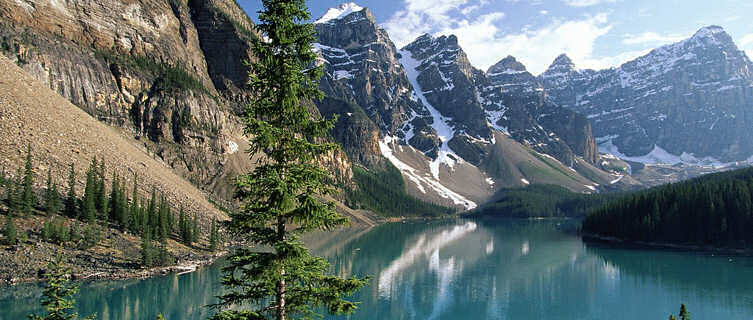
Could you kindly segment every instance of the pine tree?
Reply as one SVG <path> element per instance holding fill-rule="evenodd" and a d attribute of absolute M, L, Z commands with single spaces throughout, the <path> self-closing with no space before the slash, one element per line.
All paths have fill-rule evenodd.
<path fill-rule="evenodd" d="M 74 284 L 70 284 L 68 277 L 71 271 L 63 265 L 62 256 L 58 256 L 55 262 L 50 262 L 48 267 L 50 271 L 47 275 L 47 285 L 42 295 L 41 304 L 45 309 L 47 314 L 46 316 L 40 316 L 33 314 L 27 317 L 32 320 L 73 320 L 78 319 L 78 314 L 72 312 L 75 305 L 75 301 L 73 297 L 78 291 L 78 287 Z M 97 314 L 95 314 L 85 319 L 95 319 Z"/>
<path fill-rule="evenodd" d="M 170 228 L 169 223 L 169 210 L 166 199 L 164 195 L 162 195 L 159 206 L 158 215 L 158 222 L 159 240 L 167 239 L 169 235 Z"/>
<path fill-rule="evenodd" d="M 138 178 L 136 174 L 134 174 L 134 183 L 132 193 L 131 201 L 129 209 L 129 222 L 131 231 L 135 233 L 139 233 L 140 231 L 141 223 L 139 214 L 140 208 L 139 210 L 138 197 L 138 182 L 137 178 Z"/>
<path fill-rule="evenodd" d="M 216 251 L 218 244 L 218 232 L 217 228 L 216 221 L 217 220 L 213 219 L 211 224 L 210 237 L 209 241 L 210 243 L 210 250 L 212 251 Z"/>
<path fill-rule="evenodd" d="M 191 238 L 190 234 L 189 222 L 182 205 L 181 204 L 179 211 L 179 235 L 182 242 L 188 246 L 191 246 Z"/>
<path fill-rule="evenodd" d="M 90 223 L 96 221 L 96 203 L 95 199 L 96 185 L 95 170 L 97 166 L 96 158 L 94 158 L 90 167 L 87 171 L 86 176 L 86 181 L 83 198 L 82 198 L 80 211 L 82 212 L 84 220 Z"/>
<path fill-rule="evenodd" d="M 57 185 L 53 182 L 50 168 L 48 171 L 47 184 L 46 182 L 47 188 L 45 192 L 44 203 L 45 212 L 49 215 L 53 215 L 58 213 L 60 211 L 61 203 L 60 195 L 57 189 Z"/>
<path fill-rule="evenodd" d="M 142 261 L 142 265 L 148 267 L 152 267 L 154 264 L 154 251 L 149 230 L 144 230 L 141 237 L 142 241 L 141 248 Z"/>
<path fill-rule="evenodd" d="M 246 248 L 233 251 L 222 282 L 227 290 L 217 306 L 225 310 L 215 315 L 214 319 L 283 319 L 302 317 L 312 317 L 322 308 L 333 314 L 347 314 L 356 310 L 356 304 L 343 298 L 354 293 L 366 283 L 365 279 L 346 279 L 325 275 L 330 265 L 324 258 L 312 257 L 299 238 L 300 234 L 319 229 L 326 230 L 345 223 L 346 219 L 334 211 L 334 203 L 322 203 L 318 196 L 333 192 L 329 171 L 320 166 L 321 157 L 337 149 L 336 144 L 323 142 L 337 119 L 324 120 L 314 119 L 303 102 L 322 99 L 323 95 L 316 82 L 322 75 L 321 67 L 316 67 L 311 43 L 317 39 L 312 24 L 303 23 L 311 18 L 303 0 L 264 0 L 257 28 L 262 37 L 253 40 L 252 48 L 259 61 L 250 65 L 249 82 L 252 93 L 251 103 L 244 110 L 244 132 L 248 133 L 251 141 L 250 154 L 264 153 L 265 157 L 253 171 L 236 179 L 236 198 L 243 202 L 240 211 L 231 214 L 229 229 L 243 239 L 261 245 L 272 247 L 271 251 L 261 252 Z"/>
<path fill-rule="evenodd" d="M 104 220 L 109 212 L 108 207 L 108 199 L 106 195 L 105 178 L 105 162 L 103 157 L 99 163 L 99 170 L 95 169 L 95 200 L 95 205 L 97 210 L 101 215 Z"/>
<path fill-rule="evenodd" d="M 32 188 L 33 188 L 33 174 L 32 167 L 31 148 L 29 143 L 27 149 L 27 153 L 23 180 L 22 205 L 23 205 L 22 209 L 23 213 L 27 216 L 31 214 L 36 202 Z"/>
<path fill-rule="evenodd" d="M 7 245 L 15 245 L 17 242 L 17 233 L 14 221 L 10 213 L 6 215 L 5 224 L 3 232 L 3 243 Z"/>
<path fill-rule="evenodd" d="M 199 239 L 199 232 L 197 215 L 194 215 L 191 228 L 191 242 L 196 243 L 198 243 Z"/>
<path fill-rule="evenodd" d="M 75 171 L 74 164 L 70 164 L 70 172 L 68 182 L 68 191 L 67 196 L 65 202 L 65 215 L 72 218 L 77 218 L 78 216 L 77 204 L 77 200 L 75 192 Z"/>
<path fill-rule="evenodd" d="M 156 209 L 156 187 L 152 186 L 151 196 L 147 207 L 146 216 L 147 224 L 146 222 L 146 227 L 150 229 L 151 234 L 156 238 L 159 239 L 158 220 Z"/>
<path fill-rule="evenodd" d="M 21 206 L 21 201 L 19 191 L 19 187 L 20 185 L 18 181 L 21 176 L 21 172 L 20 167 L 16 174 L 16 179 L 9 178 L 6 184 L 7 192 L 7 201 L 10 212 L 18 212 Z"/>
<path fill-rule="evenodd" d="M 128 199 L 126 194 L 126 190 L 125 178 L 121 183 L 119 189 L 119 194 L 121 209 L 120 209 L 122 216 L 121 220 L 123 229 L 127 228 L 127 226 L 130 220 L 130 214 L 128 204 Z"/>
<path fill-rule="evenodd" d="M 691 320 L 690 314 L 687 310 L 685 305 L 683 304 L 681 304 L 679 315 L 678 313 L 680 320 Z"/>

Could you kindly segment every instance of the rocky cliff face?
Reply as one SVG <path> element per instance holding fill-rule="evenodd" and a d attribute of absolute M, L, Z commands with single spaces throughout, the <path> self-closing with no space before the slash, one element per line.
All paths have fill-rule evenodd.
<path fill-rule="evenodd" d="M 546 72 L 539 77 L 553 102 L 586 115 L 591 121 L 604 150 L 635 161 L 648 162 L 707 164 L 745 160 L 753 155 L 753 140 L 748 138 L 753 131 L 750 125 L 753 115 L 749 111 L 753 106 L 753 63 L 734 43 L 728 34 L 720 27 L 712 26 L 701 29 L 689 39 L 655 49 L 648 54 L 615 68 L 600 71 L 578 70 L 566 56 L 559 56 Z"/>
<path fill-rule="evenodd" d="M 578 156 L 590 163 L 595 163 L 598 154 L 589 121 L 583 116 L 555 104 L 548 100 L 542 85 L 537 78 L 527 71 L 525 66 L 509 55 L 488 69 L 485 77 L 476 83 L 491 123 L 497 127 L 502 129 L 516 139 L 543 153 L 549 154 L 569 166 L 573 166 Z"/>
<path fill-rule="evenodd" d="M 36 0 L 4 1 L 0 2 L 0 35 L 3 53 L 25 70 L 73 103 L 102 121 L 122 129 L 134 138 L 145 151 L 165 161 L 178 173 L 197 185 L 225 198 L 232 193 L 229 178 L 252 167 L 244 151 L 246 146 L 237 113 L 246 100 L 245 85 L 247 74 L 241 62 L 253 59 L 249 49 L 249 39 L 254 36 L 252 22 L 233 0 L 186 1 L 182 0 L 96 1 L 82 0 L 55 2 Z M 349 165 L 334 158 L 331 164 L 345 167 L 335 169 L 348 177 Z"/>
<path fill-rule="evenodd" d="M 318 104 L 319 110 L 326 114 L 341 114 L 336 134 L 350 156 L 368 167 L 385 157 L 400 170 L 416 196 L 436 202 L 470 208 L 490 195 L 496 186 L 520 186 L 530 183 L 560 183 L 574 190 L 590 192 L 593 184 L 604 183 L 602 178 L 596 183 L 571 170 L 595 162 L 597 153 L 589 121 L 572 111 L 557 106 L 546 99 L 540 82 L 511 56 L 486 72 L 473 68 L 455 36 L 434 37 L 425 34 L 398 51 L 384 31 L 377 26 L 370 11 L 350 3 L 330 10 L 315 23 L 318 39 L 319 62 L 326 71 L 319 85 L 330 98 Z M 564 173 L 563 179 L 554 179 L 538 174 L 550 170 Z M 514 139 L 496 139 L 501 131 Z"/>

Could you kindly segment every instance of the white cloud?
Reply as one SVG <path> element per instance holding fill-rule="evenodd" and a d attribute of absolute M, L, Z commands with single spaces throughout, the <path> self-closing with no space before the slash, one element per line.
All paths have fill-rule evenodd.
<path fill-rule="evenodd" d="M 563 0 L 566 5 L 576 7 L 584 7 L 597 5 L 607 3 L 615 3 L 618 1 L 616 0 Z"/>
<path fill-rule="evenodd" d="M 435 35 L 456 35 L 460 44 L 474 66 L 484 70 L 508 55 L 513 55 L 535 74 L 543 72 L 559 54 L 566 53 L 578 67 L 598 69 L 615 66 L 646 53 L 647 50 L 625 52 L 612 56 L 597 56 L 594 52 L 595 41 L 612 30 L 607 14 L 601 14 L 586 16 L 572 20 L 553 19 L 546 25 L 535 27 L 524 27 L 520 32 L 505 33 L 500 25 L 505 16 L 503 12 L 492 12 L 472 17 L 461 13 L 477 5 L 485 5 L 476 0 L 405 0 L 403 9 L 394 14 L 384 25 L 396 45 L 400 48 L 406 45 L 423 33 L 429 33 Z"/>
<path fill-rule="evenodd" d="M 542 15 L 546 15 L 550 12 L 546 10 L 542 10 L 538 12 Z"/>
<path fill-rule="evenodd" d="M 404 9 L 396 12 L 383 26 L 389 31 L 391 39 L 400 47 L 415 39 L 418 35 L 431 32 L 437 28 L 443 29 L 451 26 L 457 19 L 450 17 L 449 13 L 456 10 L 467 11 L 464 15 L 475 10 L 475 6 L 483 5 L 486 1 L 476 1 L 475 5 L 465 6 L 470 0 L 404 0 Z"/>
<path fill-rule="evenodd" d="M 647 54 L 653 49 L 647 49 L 643 50 L 630 51 L 621 53 L 614 56 L 602 57 L 589 57 L 585 58 L 580 61 L 573 59 L 575 64 L 580 68 L 591 69 L 602 69 L 611 67 L 615 67 L 639 57 Z"/>
<path fill-rule="evenodd" d="M 753 49 L 753 33 L 743 36 L 738 42 L 738 43 L 742 48 L 746 48 L 750 47 L 750 49 Z"/>
<path fill-rule="evenodd" d="M 753 33 L 745 35 L 741 38 L 737 42 L 741 48 L 745 51 L 746 55 L 750 58 L 753 59 Z"/>
<path fill-rule="evenodd" d="M 631 34 L 626 34 L 621 42 L 628 45 L 643 44 L 663 44 L 675 42 L 680 41 L 689 37 L 690 36 L 684 35 L 662 35 L 655 32 L 646 32 L 639 34 L 635 35 Z"/>

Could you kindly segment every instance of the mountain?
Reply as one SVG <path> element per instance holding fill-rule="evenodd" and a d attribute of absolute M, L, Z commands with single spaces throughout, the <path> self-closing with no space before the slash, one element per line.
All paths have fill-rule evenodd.
<path fill-rule="evenodd" d="M 573 191 L 593 193 L 597 185 L 609 185 L 613 181 L 619 181 L 618 176 L 600 169 L 596 162 L 597 153 L 589 122 L 586 118 L 546 100 L 537 79 L 526 71 L 522 64 L 504 61 L 486 73 L 473 67 L 455 36 L 439 36 L 423 35 L 401 49 L 396 48 L 386 32 L 377 25 L 369 9 L 348 3 L 327 11 L 315 24 L 318 40 L 315 46 L 319 54 L 318 62 L 326 70 L 319 86 L 329 97 L 316 105 L 323 114 L 340 114 L 340 120 L 334 132 L 352 160 L 370 170 L 377 171 L 384 165 L 392 165 L 399 169 L 406 181 L 406 187 L 411 195 L 436 203 L 467 209 L 487 200 L 498 187 L 518 187 L 534 183 L 550 183 L 562 185 Z M 520 71 L 520 80 L 503 76 L 508 67 Z M 515 81 L 517 87 L 507 86 Z"/>
<path fill-rule="evenodd" d="M 252 168 L 254 164 L 243 151 L 248 148 L 239 117 L 248 95 L 245 89 L 248 77 L 243 61 L 253 60 L 250 40 L 256 36 L 253 23 L 235 1 L 227 0 L 183 1 L 179 0 L 90 2 L 77 0 L 58 3 L 38 0 L 20 1 L 1 0 L 0 5 L 0 52 L 43 83 L 97 119 L 121 130 L 150 154 L 168 164 L 174 171 L 202 189 L 209 191 L 215 198 L 230 199 L 234 190 L 231 182 L 233 177 Z M 326 160 L 344 182 L 352 178 L 349 161 L 342 155 Z"/>
<path fill-rule="evenodd" d="M 371 12 L 350 2 L 329 10 L 316 22 L 318 62 L 326 71 L 319 85 L 328 97 L 311 108 L 326 117 L 340 115 L 332 136 L 343 145 L 343 151 L 323 160 L 331 168 L 344 192 L 359 186 L 351 166 L 369 171 L 358 176 L 385 182 L 395 181 L 392 173 L 399 172 L 405 181 L 406 194 L 436 204 L 466 209 L 488 200 L 497 188 L 550 182 L 580 193 L 611 189 L 622 174 L 601 169 L 587 119 L 547 101 L 530 73 L 520 73 L 533 84 L 518 83 L 518 88 L 505 87 L 505 81 L 519 81 L 474 68 L 454 36 L 433 37 L 426 34 L 404 48 L 396 48 L 385 31 L 377 25 Z M 250 41 L 257 37 L 253 23 L 233 0 L 114 1 L 98 4 L 77 0 L 57 4 L 39 0 L 20 1 L 0 0 L 0 52 L 28 73 L 95 118 L 115 128 L 198 187 L 213 193 L 212 197 L 228 199 L 232 193 L 231 177 L 253 168 L 253 162 L 241 151 L 248 149 L 239 117 L 250 94 L 245 88 L 248 77 L 243 60 L 254 60 Z M 359 193 L 345 192 L 338 199 L 358 208 L 358 199 L 342 198 Z M 511 66 L 524 71 L 523 65 Z"/>
<path fill-rule="evenodd" d="M 735 44 L 730 37 L 721 27 L 711 26 L 700 29 L 690 39 L 658 48 L 645 55 L 614 68 L 603 70 L 578 70 L 567 56 L 561 55 L 538 77 L 552 102 L 587 116 L 591 122 L 601 150 L 631 161 L 649 163 L 682 163 L 700 165 L 717 165 L 738 161 L 753 160 L 753 140 L 748 138 L 753 132 L 753 128 L 749 125 L 753 119 L 753 63 Z"/>

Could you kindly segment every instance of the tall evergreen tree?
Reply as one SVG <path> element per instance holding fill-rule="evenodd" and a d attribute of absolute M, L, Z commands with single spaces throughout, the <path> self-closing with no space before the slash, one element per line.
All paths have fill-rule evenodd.
<path fill-rule="evenodd" d="M 97 215 L 95 195 L 96 191 L 96 183 L 97 185 L 96 177 L 97 159 L 93 158 L 92 162 L 86 174 L 86 180 L 83 198 L 82 198 L 80 210 L 85 220 L 90 223 L 95 221 Z"/>
<path fill-rule="evenodd" d="M 154 261 L 155 257 L 153 245 L 151 239 L 151 232 L 148 230 L 144 230 L 141 237 L 142 243 L 141 242 L 142 265 L 149 267 L 154 266 Z"/>
<path fill-rule="evenodd" d="M 50 262 L 49 267 L 50 271 L 47 275 L 47 285 L 42 295 L 41 304 L 45 309 L 47 314 L 46 316 L 40 316 L 33 314 L 27 317 L 32 320 L 73 320 L 78 319 L 78 314 L 72 312 L 75 306 L 75 301 L 73 297 L 78 291 L 78 287 L 74 284 L 70 284 L 68 277 L 70 270 L 64 266 L 61 255 L 54 262 Z M 84 319 L 95 319 L 97 314 L 95 314 Z"/>
<path fill-rule="evenodd" d="M 30 143 L 27 147 L 27 151 L 24 174 L 23 181 L 23 187 L 22 196 L 21 200 L 23 205 L 22 210 L 25 215 L 30 215 L 36 203 L 36 202 L 32 188 L 33 188 L 33 176 L 32 165 L 31 148 Z"/>
<path fill-rule="evenodd" d="M 78 218 L 77 204 L 77 200 L 75 192 L 75 170 L 73 162 L 70 166 L 70 171 L 68 181 L 68 190 L 67 195 L 65 201 L 65 215 L 72 218 Z"/>
<path fill-rule="evenodd" d="M 98 212 L 101 213 L 102 218 L 105 219 L 109 211 L 108 208 L 108 199 L 106 194 L 105 179 L 105 162 L 103 157 L 99 163 L 99 169 L 95 168 L 95 181 L 96 179 L 95 188 L 95 205 Z"/>
<path fill-rule="evenodd" d="M 191 242 L 196 243 L 198 243 L 199 239 L 199 233 L 200 231 L 198 225 L 198 219 L 196 214 L 195 214 L 192 222 L 190 234 L 191 234 Z"/>
<path fill-rule="evenodd" d="M 134 181 L 130 205 L 129 210 L 129 221 L 130 227 L 132 232 L 138 233 L 140 228 L 141 224 L 139 213 L 138 194 L 138 177 L 134 172 Z"/>
<path fill-rule="evenodd" d="M 17 242 L 17 233 L 15 225 L 11 213 L 8 213 L 6 216 L 4 229 L 3 232 L 3 240 L 4 244 L 9 245 L 15 245 Z"/>
<path fill-rule="evenodd" d="M 44 204 L 45 212 L 49 215 L 57 214 L 60 210 L 61 206 L 61 201 L 59 192 L 58 192 L 56 183 L 52 179 L 51 169 L 49 169 L 48 174 L 46 186 L 47 186 L 45 193 L 44 200 Z"/>
<path fill-rule="evenodd" d="M 356 310 L 356 304 L 344 299 L 366 284 L 364 279 L 346 279 L 325 275 L 330 265 L 324 258 L 312 257 L 298 236 L 312 230 L 333 228 L 347 221 L 335 211 L 333 203 L 322 203 L 318 196 L 332 192 L 329 172 L 319 164 L 320 157 L 336 149 L 336 144 L 322 142 L 333 126 L 335 119 L 319 120 L 313 118 L 304 102 L 321 99 L 323 95 L 316 84 L 323 71 L 315 65 L 316 54 L 312 50 L 312 43 L 316 40 L 314 27 L 306 22 L 311 18 L 303 0 L 264 0 L 257 28 L 262 37 L 253 40 L 253 50 L 259 61 L 251 65 L 249 85 L 253 93 L 251 102 L 244 110 L 244 131 L 251 139 L 250 153 L 254 154 L 263 152 L 266 156 L 253 171 L 236 179 L 236 196 L 242 203 L 240 210 L 231 214 L 229 229 L 240 237 L 254 243 L 271 247 L 271 251 L 261 252 L 245 248 L 233 251 L 222 281 L 228 292 L 220 297 L 219 308 L 237 307 L 220 311 L 213 319 L 283 319 L 315 316 L 317 308 L 323 307 L 331 314 L 346 314 Z"/>
<path fill-rule="evenodd" d="M 179 210 L 179 234 L 182 242 L 188 246 L 191 246 L 191 240 L 192 236 L 189 221 L 185 213 L 182 204 Z"/>
<path fill-rule="evenodd" d="M 21 194 L 22 182 L 21 183 L 22 172 L 19 167 L 16 174 L 16 179 L 9 179 L 7 184 L 8 192 L 7 199 L 9 210 L 12 212 L 19 212 L 22 208 Z"/>

